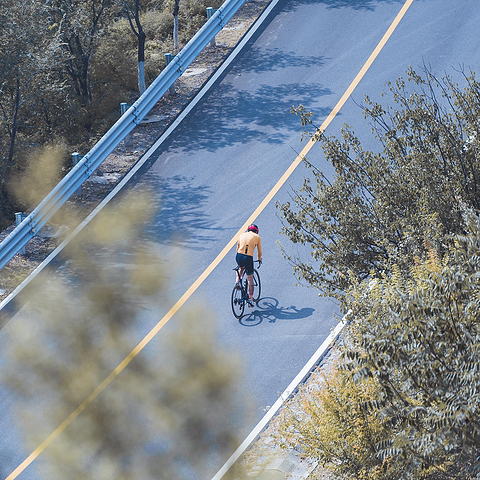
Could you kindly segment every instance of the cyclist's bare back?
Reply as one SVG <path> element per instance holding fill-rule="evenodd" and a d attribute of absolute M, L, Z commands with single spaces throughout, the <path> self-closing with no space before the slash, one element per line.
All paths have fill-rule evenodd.
<path fill-rule="evenodd" d="M 241 234 L 240 235 L 237 242 L 236 257 L 236 261 L 240 268 L 237 274 L 237 282 L 239 282 L 245 269 L 248 281 L 249 299 L 248 304 L 253 307 L 253 274 L 254 270 L 253 263 L 253 256 L 256 248 L 257 250 L 257 259 L 262 263 L 262 253 L 261 238 L 258 234 L 258 227 L 252 224 L 248 227 L 247 231 Z"/>

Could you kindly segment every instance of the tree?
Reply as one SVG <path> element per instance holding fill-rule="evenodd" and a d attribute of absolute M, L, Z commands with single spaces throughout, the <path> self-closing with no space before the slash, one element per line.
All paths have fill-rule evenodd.
<path fill-rule="evenodd" d="M 332 472 L 336 478 L 353 478 L 360 480 L 393 480 L 400 477 L 401 462 L 384 459 L 378 456 L 379 450 L 378 445 L 390 428 L 375 412 L 366 410 L 364 405 L 375 400 L 379 392 L 378 382 L 373 377 L 359 384 L 351 382 L 344 371 L 334 369 L 318 383 L 318 388 L 301 388 L 293 401 L 294 405 L 282 411 L 279 422 L 280 445 L 285 448 L 296 449 L 302 456 L 317 461 Z M 317 478 L 314 473 L 310 478 Z"/>
<path fill-rule="evenodd" d="M 0 14 L 0 114 L 1 149 L 0 160 L 0 225 L 5 224 L 6 218 L 11 218 L 13 202 L 9 184 L 12 172 L 19 167 L 18 151 L 35 142 L 38 138 L 35 131 L 31 132 L 30 126 L 40 118 L 38 105 L 40 85 L 49 78 L 49 74 L 56 64 L 55 57 L 58 50 L 58 43 L 48 30 L 45 6 L 41 1 L 21 2 L 2 2 Z M 38 25 L 31 22 L 33 17 L 38 19 Z"/>
<path fill-rule="evenodd" d="M 140 0 L 136 0 L 132 3 L 126 0 L 122 2 L 124 13 L 130 25 L 132 31 L 138 39 L 137 61 L 138 69 L 138 84 L 139 94 L 142 95 L 146 89 L 145 76 L 145 47 L 146 37 L 140 18 Z"/>
<path fill-rule="evenodd" d="M 479 145 L 480 86 L 473 74 L 464 75 L 465 85 L 463 90 L 449 77 L 439 80 L 426 69 L 423 77 L 409 69 L 406 82 L 402 77 L 388 87 L 395 106 L 383 107 L 367 98 L 363 108 L 366 119 L 372 122 L 372 130 L 380 146 L 379 152 L 365 150 L 351 128 L 346 126 L 342 130 L 342 141 L 330 136 L 318 138 L 326 157 L 335 170 L 334 178 L 328 178 L 315 165 L 305 162 L 313 177 L 306 178 L 302 188 L 294 193 L 293 201 L 278 206 L 283 223 L 283 232 L 292 242 L 309 245 L 313 263 L 308 263 L 297 257 L 289 257 L 298 276 L 324 294 L 342 299 L 350 284 L 349 271 L 357 278 L 367 279 L 373 271 L 387 270 L 392 263 L 408 270 L 414 256 L 422 253 L 425 237 L 442 253 L 444 249 L 443 240 L 447 234 L 462 232 L 462 212 L 465 207 L 480 208 L 479 179 L 480 164 Z M 301 107 L 293 110 L 301 116 L 304 125 L 313 126 L 312 116 Z"/>
<path fill-rule="evenodd" d="M 321 408 L 309 399 L 307 414 L 299 419 L 292 441 L 306 441 L 306 447 L 321 460 L 330 462 L 335 471 L 358 478 L 360 464 L 373 466 L 367 471 L 360 471 L 362 478 L 476 478 L 480 473 L 480 380 L 479 281 L 480 222 L 478 116 L 480 112 L 480 87 L 473 74 L 462 74 L 466 85 L 462 89 L 449 77 L 439 80 L 426 69 L 421 77 L 410 68 L 406 81 L 401 78 L 388 87 L 395 106 L 384 107 L 366 98 L 364 112 L 380 145 L 379 152 L 365 150 L 349 126 L 342 129 L 342 140 L 316 136 L 335 172 L 332 179 L 306 161 L 313 177 L 305 179 L 302 189 L 294 194 L 293 202 L 279 205 L 284 224 L 283 230 L 291 240 L 309 246 L 313 260 L 312 264 L 290 256 L 297 275 L 326 294 L 340 299 L 342 308 L 353 312 L 349 341 L 345 347 L 339 384 L 327 391 Z M 320 424 L 330 431 L 333 445 L 315 437 Z M 293 111 L 300 115 L 304 126 L 313 126 L 312 115 L 300 107 Z M 347 418 L 341 406 L 348 402 L 351 417 Z M 347 455 L 342 458 L 332 456 L 332 450 Z"/>
<path fill-rule="evenodd" d="M 62 42 L 64 49 L 64 59 L 66 71 L 72 82 L 74 90 L 84 106 L 88 106 L 92 100 L 92 88 L 90 66 L 91 59 L 98 41 L 99 31 L 103 24 L 105 10 L 110 6 L 112 0 L 51 0 L 48 4 L 50 12 L 51 29 L 55 30 Z"/>
<path fill-rule="evenodd" d="M 173 9 L 174 25 L 173 33 L 174 49 L 175 53 L 177 53 L 179 49 L 179 40 L 178 36 L 179 24 L 178 20 L 179 8 L 180 0 L 174 0 L 174 11 Z"/>
<path fill-rule="evenodd" d="M 423 258 L 417 258 L 409 273 L 392 264 L 389 273 L 378 273 L 367 280 L 352 279 L 352 287 L 349 291 L 347 306 L 352 309 L 351 323 L 339 349 L 343 355 L 336 370 L 318 388 L 300 391 L 298 406 L 287 409 L 281 422 L 281 442 L 326 465 L 341 478 L 357 478 L 367 480 L 422 479 L 472 479 L 480 476 L 480 323 L 479 273 L 480 269 L 480 217 L 470 213 L 466 222 L 466 234 L 457 236 L 448 254 L 441 258 L 436 250 L 427 244 Z"/>
<path fill-rule="evenodd" d="M 380 387 L 374 400 L 364 407 L 378 418 L 385 419 L 389 428 L 378 445 L 381 457 L 399 459 L 403 467 L 403 474 L 417 478 L 426 473 L 440 471 L 453 462 L 460 478 L 480 474 L 480 326 L 478 320 L 480 313 L 479 284 L 480 260 L 480 217 L 470 213 L 466 222 L 466 235 L 456 236 L 451 252 L 443 258 L 430 246 L 423 260 L 418 259 L 408 276 L 393 266 L 391 274 L 379 274 L 370 280 L 356 283 L 351 292 L 349 303 L 354 312 L 353 329 L 355 333 L 355 345 L 345 352 L 345 368 L 351 372 L 350 381 L 360 384 L 373 378 Z"/>

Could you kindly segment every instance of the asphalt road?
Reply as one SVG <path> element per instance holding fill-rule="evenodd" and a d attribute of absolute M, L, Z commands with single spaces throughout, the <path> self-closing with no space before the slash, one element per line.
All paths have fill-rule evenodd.
<path fill-rule="evenodd" d="M 174 299 L 183 294 L 216 257 L 271 190 L 302 148 L 299 119 L 289 113 L 290 106 L 301 104 L 314 113 L 315 123 L 319 125 L 330 112 L 362 67 L 404 4 L 403 0 L 308 0 L 280 2 L 263 26 L 210 91 L 152 156 L 130 187 L 133 191 L 147 187 L 158 210 L 146 230 L 145 238 L 159 245 L 167 258 L 183 258 L 169 275 Z M 244 372 L 237 390 L 246 393 L 254 411 L 247 422 L 234 424 L 240 439 L 245 437 L 304 365 L 337 323 L 338 306 L 330 300 L 323 299 L 312 289 L 297 286 L 290 265 L 282 257 L 277 241 L 291 253 L 296 251 L 279 232 L 281 226 L 274 203 L 288 201 L 291 188 L 300 188 L 306 170 L 300 165 L 256 220 L 263 241 L 264 263 L 261 269 L 262 299 L 240 322 L 233 317 L 230 307 L 230 295 L 233 283 L 234 250 L 230 251 L 187 301 L 186 308 L 202 304 L 216 325 L 220 344 L 240 359 Z M 480 57 L 477 43 L 480 3 L 476 0 L 414 0 L 405 16 L 352 95 L 360 103 L 364 95 L 379 99 L 385 83 L 403 75 L 408 66 L 420 67 L 425 63 L 438 75 L 449 73 L 457 76 L 458 65 L 477 70 Z M 0 471 L 5 477 L 30 453 L 14 420 L 15 396 L 4 391 L 1 401 Z M 329 126 L 326 134 L 337 134 L 343 122 L 352 125 L 367 147 L 372 143 L 370 129 L 354 101 L 349 100 Z M 308 155 L 310 161 L 327 172 L 332 172 L 317 146 Z M 211 476 L 222 466 L 222 459 L 218 459 L 201 468 L 200 479 Z M 41 476 L 33 463 L 18 478 L 37 479 Z M 159 320 L 146 314 L 140 331 L 147 331 Z M 14 328 L 15 322 L 31 322 L 20 314 L 9 322 L 8 328 Z M 162 343 L 162 329 L 148 347 L 152 349 Z M 2 369 L 15 359 L 2 358 Z M 175 329 L 175 315 L 165 329 Z"/>

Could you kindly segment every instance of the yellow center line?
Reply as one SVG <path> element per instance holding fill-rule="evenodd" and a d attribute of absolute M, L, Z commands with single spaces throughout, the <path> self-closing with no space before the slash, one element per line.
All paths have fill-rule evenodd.
<path fill-rule="evenodd" d="M 288 179 L 316 142 L 319 134 L 322 134 L 343 106 L 372 64 L 386 43 L 413 2 L 413 0 L 407 0 L 381 40 L 341 98 L 314 135 L 253 213 L 212 262 L 184 294 L 166 314 L 138 344 L 130 353 L 60 426 L 33 451 L 5 480 L 13 480 L 29 466 L 53 441 L 59 435 L 65 430 L 81 412 L 91 404 L 94 400 L 127 366 L 143 349 L 178 311 L 223 259 L 235 244 L 239 235 L 258 217 Z"/>

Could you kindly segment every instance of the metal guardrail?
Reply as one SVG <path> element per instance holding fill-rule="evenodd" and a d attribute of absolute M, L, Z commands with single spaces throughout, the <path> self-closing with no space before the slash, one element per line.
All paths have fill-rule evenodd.
<path fill-rule="evenodd" d="M 4 267 L 41 229 L 55 213 L 81 186 L 134 128 L 139 124 L 175 81 L 185 70 L 205 47 L 225 25 L 243 4 L 246 0 L 226 0 L 224 4 L 219 8 L 179 53 L 172 60 L 138 100 L 133 104 L 97 143 L 70 171 L 44 199 L 0 244 L 0 270 Z"/>

